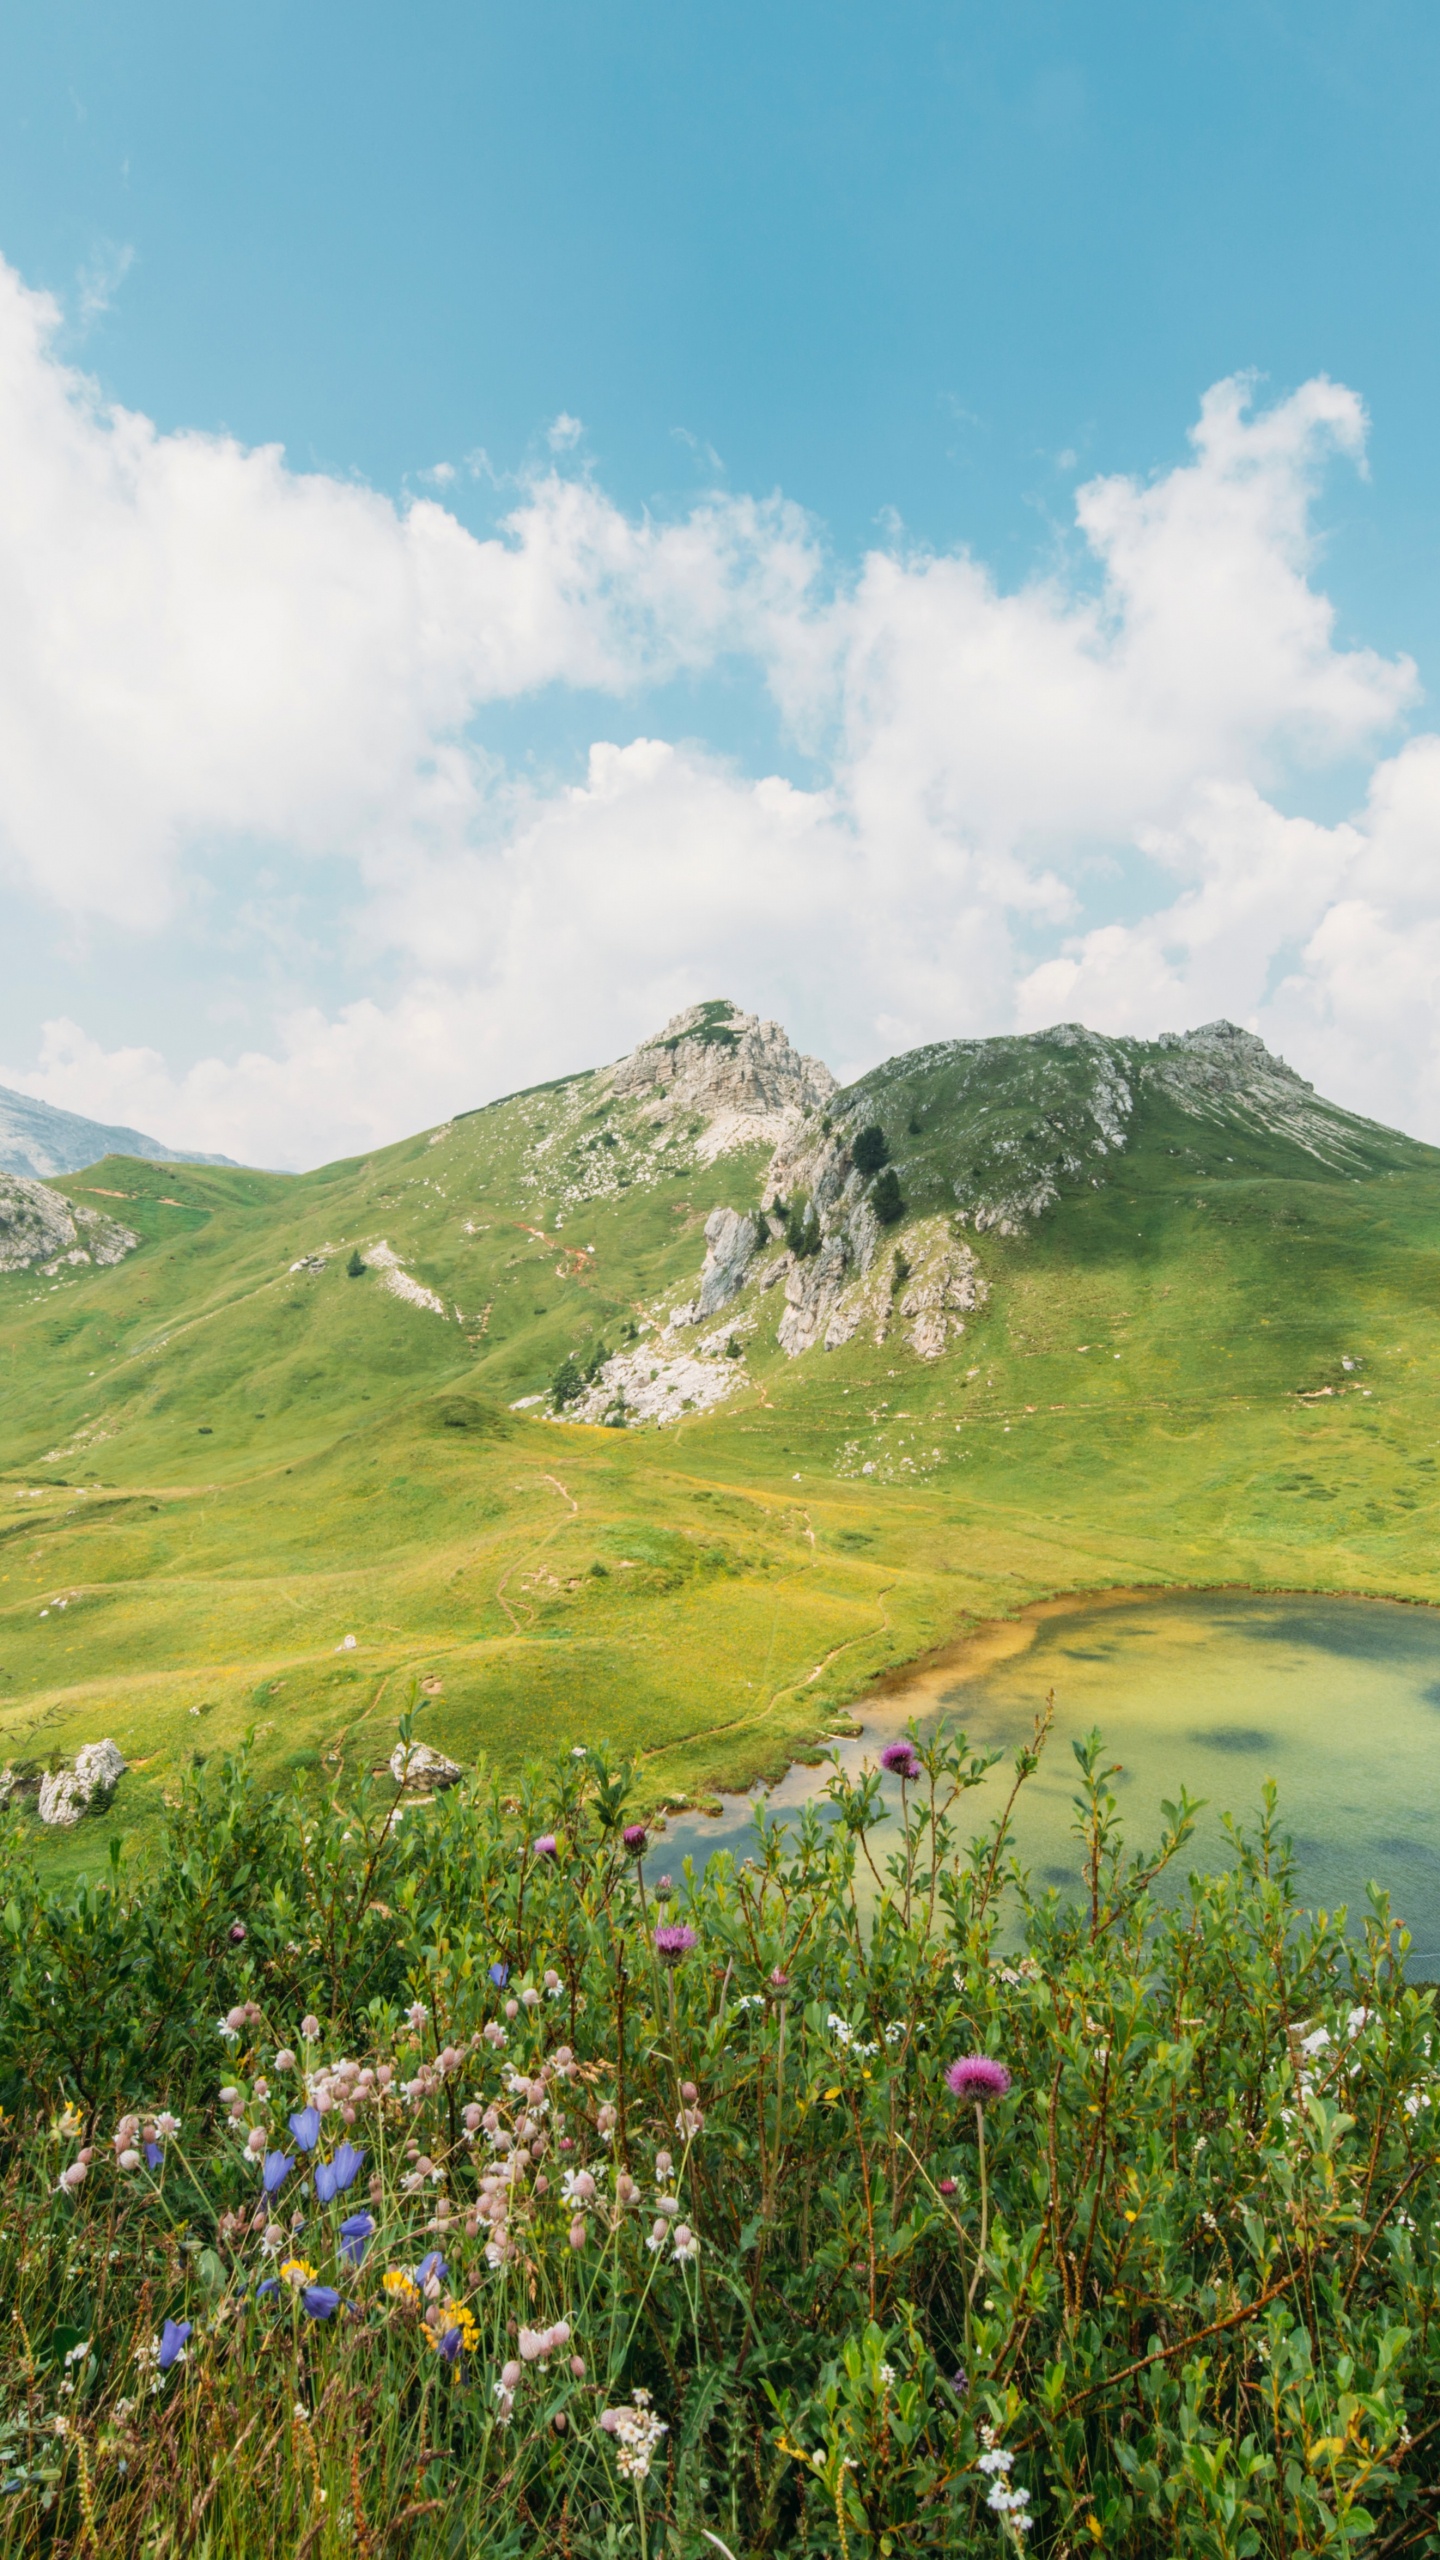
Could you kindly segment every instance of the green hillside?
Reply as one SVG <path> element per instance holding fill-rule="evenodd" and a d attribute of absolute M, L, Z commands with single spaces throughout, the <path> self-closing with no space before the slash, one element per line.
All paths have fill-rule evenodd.
<path fill-rule="evenodd" d="M 111 1733 L 132 1764 L 107 1827 L 144 1828 L 185 1758 L 253 1727 L 272 1766 L 380 1755 L 412 1677 L 430 1698 L 420 1731 L 459 1758 L 505 1765 L 583 1733 L 645 1750 L 648 1787 L 669 1802 L 770 1769 L 815 1737 L 877 1673 L 1044 1593 L 1142 1582 L 1314 1587 L 1440 1598 L 1434 1552 L 1440 1335 L 1440 1154 L 1326 1106 L 1258 1046 L 1222 1026 L 1178 1043 L 1105 1042 L 1080 1031 L 936 1046 L 893 1061 L 844 1094 L 770 1030 L 714 1004 L 612 1069 L 515 1096 L 377 1154 L 296 1178 L 114 1158 L 47 1188 L 138 1240 L 107 1268 L 58 1254 L 0 1276 L 0 1760 L 42 1762 Z M 95 1860 L 89 1823 L 49 1844 L 61 1861 Z M 702 1266 L 734 1293 L 666 1329 L 701 1293 Z M 580 1392 L 554 1417 L 545 1399 L 566 1359 Z M 737 1211 L 707 1259 L 706 1218 Z"/>

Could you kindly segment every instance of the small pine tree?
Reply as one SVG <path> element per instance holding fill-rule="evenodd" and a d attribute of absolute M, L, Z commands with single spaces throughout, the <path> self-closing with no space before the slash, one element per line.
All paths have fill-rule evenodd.
<path fill-rule="evenodd" d="M 566 1356 L 556 1373 L 552 1388 L 552 1399 L 555 1406 L 561 1408 L 578 1398 L 584 1391 L 586 1382 L 578 1365 L 572 1356 Z"/>
<path fill-rule="evenodd" d="M 786 1223 L 786 1243 L 795 1259 L 803 1259 L 818 1253 L 822 1240 L 820 1227 L 811 1202 L 804 1194 L 796 1194 L 789 1207 Z"/>
<path fill-rule="evenodd" d="M 361 1276 L 366 1272 L 367 1267 L 357 1247 L 352 1249 L 346 1268 L 348 1277 L 356 1277 Z"/>
<path fill-rule="evenodd" d="M 897 1174 L 892 1166 L 886 1166 L 878 1175 L 869 1194 L 871 1204 L 880 1223 L 886 1226 L 894 1224 L 904 1213 L 905 1204 L 901 1195 Z"/>
<path fill-rule="evenodd" d="M 882 1129 L 876 1124 L 870 1124 L 860 1130 L 852 1144 L 851 1151 L 852 1163 L 863 1179 L 875 1174 L 887 1163 L 889 1156 L 888 1142 Z"/>
<path fill-rule="evenodd" d="M 902 1250 L 897 1247 L 893 1259 L 893 1281 L 896 1292 L 904 1287 L 912 1273 L 912 1266 Z"/>

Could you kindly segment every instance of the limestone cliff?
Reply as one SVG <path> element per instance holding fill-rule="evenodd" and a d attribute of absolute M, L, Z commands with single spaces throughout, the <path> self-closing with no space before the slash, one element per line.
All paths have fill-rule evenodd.
<path fill-rule="evenodd" d="M 723 999 L 689 1007 L 609 1071 L 612 1094 L 642 1100 L 648 1120 L 661 1123 L 698 1115 L 706 1124 L 695 1140 L 695 1153 L 702 1162 L 741 1147 L 778 1144 L 797 1126 L 805 1112 L 821 1109 L 837 1089 L 835 1078 L 821 1061 L 797 1052 L 781 1025 L 744 1013 Z"/>
<path fill-rule="evenodd" d="M 38 1265 L 52 1276 L 61 1263 L 114 1265 L 139 1244 L 137 1235 L 111 1218 L 75 1203 L 46 1185 L 17 1176 L 0 1174 L 0 1271 L 15 1271 Z"/>

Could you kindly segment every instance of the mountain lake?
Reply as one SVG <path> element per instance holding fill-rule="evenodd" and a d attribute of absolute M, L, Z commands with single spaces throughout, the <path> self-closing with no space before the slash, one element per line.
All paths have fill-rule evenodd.
<path fill-rule="evenodd" d="M 1333 1913 L 1347 1905 L 1352 1929 L 1364 1918 L 1367 1882 L 1379 1882 L 1412 1934 L 1411 1973 L 1440 1977 L 1440 1610 L 1382 1600 L 1228 1590 L 1157 1595 L 1131 1591 L 1051 1602 L 994 1624 L 855 1704 L 861 1734 L 834 1742 L 843 1767 L 853 1776 L 914 1719 L 923 1738 L 943 1723 L 1004 1758 L 959 1808 L 966 1837 L 980 1830 L 1002 1802 L 1014 1756 L 1048 1692 L 1055 1691 L 1055 1722 L 1038 1771 L 1020 1793 L 1014 1847 L 1036 1883 L 1079 1894 L 1082 1862 L 1072 1826 L 1078 1774 L 1070 1744 L 1097 1724 L 1121 1773 L 1112 1782 L 1132 1852 L 1159 1838 L 1161 1802 L 1186 1788 L 1205 1805 L 1177 1873 L 1227 1864 L 1226 1813 L 1254 1836 L 1265 1779 L 1278 1783 L 1278 1827 L 1294 1841 L 1302 1902 Z M 674 1815 L 646 1863 L 649 1878 L 728 1848 L 741 1858 L 753 1847 L 753 1815 L 782 1820 L 822 1794 L 831 1770 L 795 1764 L 775 1788 L 721 1798 L 721 1815 Z M 890 1832 L 898 1816 L 900 1783 L 885 1778 Z"/>

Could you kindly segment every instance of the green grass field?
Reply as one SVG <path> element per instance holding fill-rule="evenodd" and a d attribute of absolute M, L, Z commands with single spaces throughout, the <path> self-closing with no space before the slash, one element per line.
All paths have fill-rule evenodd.
<path fill-rule="evenodd" d="M 1285 1133 L 1192 1113 L 1154 1092 L 1098 1180 L 1062 1180 L 1057 1205 L 1016 1234 L 967 1231 L 990 1294 L 943 1359 L 919 1360 L 898 1333 L 788 1360 L 773 1341 L 778 1300 L 752 1281 L 733 1311 L 748 1324 L 737 1392 L 715 1411 L 626 1431 L 561 1423 L 511 1406 L 544 1392 L 562 1358 L 627 1347 L 646 1318 L 694 1288 L 710 1209 L 756 1205 L 766 1151 L 701 1160 L 683 1130 L 656 1142 L 637 1111 L 578 1078 L 498 1105 L 368 1158 L 297 1178 L 113 1160 L 55 1186 L 126 1221 L 143 1242 L 119 1267 L 0 1278 L 0 1759 L 44 1761 L 111 1733 L 133 1765 L 108 1818 L 46 1841 L 48 1859 L 82 1866 L 116 1827 L 143 1836 L 183 1763 L 254 1728 L 265 1764 L 301 1770 L 384 1754 L 412 1679 L 428 1697 L 420 1731 L 460 1759 L 513 1767 L 533 1751 L 596 1735 L 643 1755 L 647 1792 L 671 1804 L 772 1770 L 814 1742 L 877 1675 L 1041 1595 L 1135 1584 L 1343 1589 L 1434 1601 L 1440 1335 L 1440 1155 L 1353 1122 L 1343 1160 L 1322 1161 Z M 945 1059 L 929 1051 L 868 1081 L 855 1107 L 886 1120 L 912 1215 L 941 1216 L 977 1155 L 976 1118 Z M 436 1306 L 395 1296 L 373 1254 L 382 1240 Z M 1006 1121 L 986 1096 L 987 1145 Z"/>

